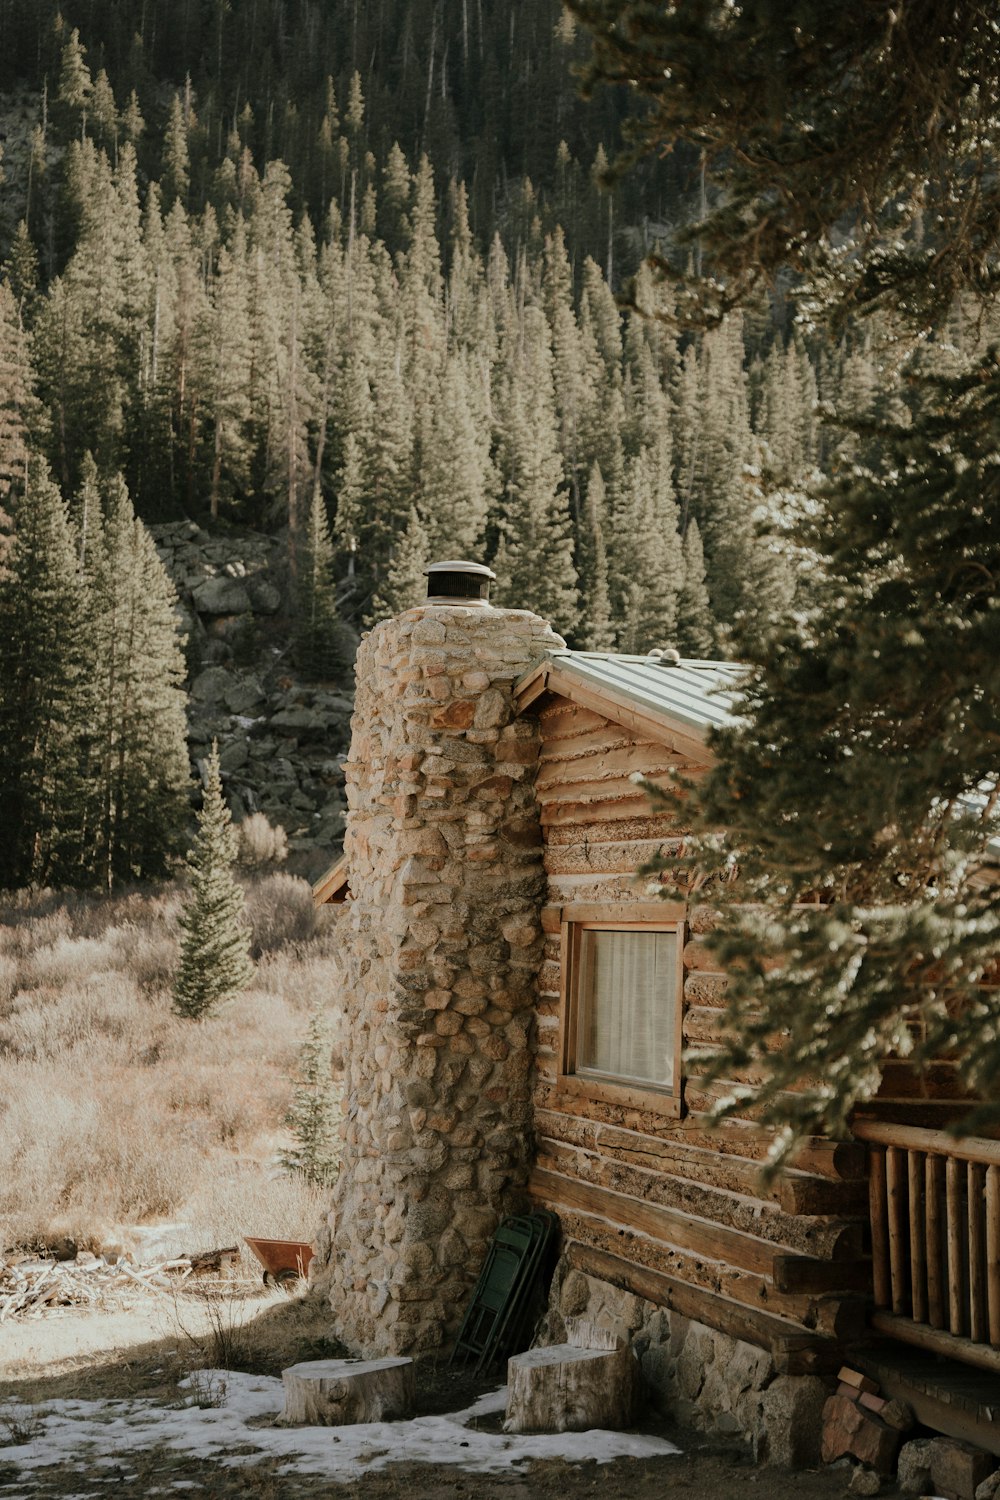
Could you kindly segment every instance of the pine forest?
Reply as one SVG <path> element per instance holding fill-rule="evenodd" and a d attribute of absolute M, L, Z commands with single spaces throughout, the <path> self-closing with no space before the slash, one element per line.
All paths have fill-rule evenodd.
<path fill-rule="evenodd" d="M 60 7 L 8 0 L 0 8 L 0 72 L 8 122 L 0 214 L 0 480 L 11 519 L 27 505 L 33 518 L 10 554 L 3 608 L 16 641 L 28 615 L 38 698 L 27 713 L 26 654 L 3 669 L 5 821 L 17 830 L 3 879 L 93 883 L 162 870 L 169 840 L 125 811 L 126 783 L 161 788 L 165 810 L 181 784 L 176 727 L 183 680 L 161 580 L 135 588 L 141 569 L 154 569 L 140 525 L 192 517 L 212 528 L 252 528 L 283 540 L 297 665 L 309 677 L 344 675 L 343 622 L 359 629 L 420 599 L 427 562 L 456 554 L 489 562 L 498 574 L 496 601 L 536 609 L 577 647 L 635 652 L 673 646 L 689 657 L 725 654 L 733 625 L 750 632 L 809 583 L 807 562 L 783 539 L 813 478 L 854 460 L 863 441 L 837 424 L 905 413 L 892 340 L 846 327 L 834 339 L 792 319 L 780 288 L 702 333 L 670 316 L 701 251 L 683 232 L 705 204 L 697 158 L 684 148 L 609 185 L 608 164 L 621 149 L 621 101 L 610 90 L 584 105 L 575 73 L 589 45 L 557 0 L 519 0 L 505 7 L 455 0 L 335 7 L 221 0 Z M 109 586 L 134 593 L 159 677 L 159 705 L 126 692 L 95 601 Z M 126 748 L 148 712 L 172 726 L 153 780 Z M 651 250 L 671 254 L 672 274 L 656 276 L 642 260 Z M 984 337 L 953 319 L 948 347 Z M 118 848 L 115 829 L 129 823 L 136 849 Z M 91 711 L 97 681 L 107 682 L 100 718 Z M 71 644 L 59 622 L 80 613 Z"/>

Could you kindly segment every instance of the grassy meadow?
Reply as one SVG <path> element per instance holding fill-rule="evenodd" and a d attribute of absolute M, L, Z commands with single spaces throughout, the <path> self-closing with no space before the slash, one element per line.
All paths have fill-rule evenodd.
<path fill-rule="evenodd" d="M 186 1250 L 238 1243 L 243 1235 L 312 1239 L 329 1195 L 280 1170 L 276 1159 L 291 1140 L 283 1121 L 291 1100 L 298 1055 L 313 1007 L 336 1005 L 337 983 L 330 938 L 305 882 L 282 871 L 250 877 L 245 884 L 257 967 L 252 987 L 219 1015 L 200 1021 L 183 1020 L 171 1010 L 171 984 L 177 961 L 182 890 L 177 884 L 100 896 L 49 892 L 12 895 L 0 900 L 0 1247 L 46 1248 L 68 1238 L 93 1251 L 136 1241 L 135 1226 L 174 1222 Z"/>

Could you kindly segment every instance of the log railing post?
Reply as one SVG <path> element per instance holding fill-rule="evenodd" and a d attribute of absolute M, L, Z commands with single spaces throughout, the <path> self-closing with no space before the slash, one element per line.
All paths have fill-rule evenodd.
<path fill-rule="evenodd" d="M 925 1229 L 924 1182 L 924 1158 L 921 1153 L 910 1151 L 907 1155 L 908 1181 L 910 1275 L 911 1286 L 912 1316 L 916 1322 L 927 1322 L 927 1263 Z"/>
<path fill-rule="evenodd" d="M 949 1329 L 953 1335 L 960 1336 L 964 1333 L 963 1221 L 961 1198 L 962 1165 L 956 1158 L 949 1156 L 946 1161 L 946 1222 Z"/>
<path fill-rule="evenodd" d="M 989 1343 L 995 1347 L 1000 1347 L 1000 1166 L 990 1164 L 986 1173 L 986 1258 Z"/>
<path fill-rule="evenodd" d="M 875 1309 L 872 1326 L 905 1342 L 960 1359 L 980 1368 L 1000 1369 L 1000 1139 L 950 1136 L 943 1131 L 861 1118 L 854 1126 L 856 1136 L 869 1144 L 869 1192 Z"/>
<path fill-rule="evenodd" d="M 928 1299 L 928 1317 L 932 1328 L 944 1330 L 946 1322 L 943 1267 L 943 1233 L 944 1163 L 940 1156 L 928 1154 L 925 1160 L 925 1196 Z"/>
<path fill-rule="evenodd" d="M 986 1343 L 988 1338 L 986 1251 L 987 1215 L 984 1215 L 986 1170 L 981 1164 L 969 1162 L 967 1166 L 967 1214 L 969 1253 L 969 1336 L 977 1342 Z"/>
<path fill-rule="evenodd" d="M 891 1278 L 891 1305 L 894 1313 L 909 1313 L 908 1274 L 906 1180 L 906 1151 L 891 1145 L 886 1152 L 889 1245 Z"/>
<path fill-rule="evenodd" d="M 889 1309 L 892 1303 L 890 1262 L 888 1234 L 888 1208 L 886 1174 L 886 1149 L 874 1144 L 869 1150 L 869 1199 L 873 1265 L 874 1305 L 880 1309 Z"/>

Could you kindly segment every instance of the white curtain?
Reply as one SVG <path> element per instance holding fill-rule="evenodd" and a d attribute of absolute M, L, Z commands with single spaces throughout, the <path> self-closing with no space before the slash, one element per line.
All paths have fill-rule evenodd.
<path fill-rule="evenodd" d="M 576 1071 L 593 1072 L 625 1080 L 668 1086 L 673 1082 L 676 988 L 676 934 L 671 933 L 585 929 L 580 933 Z"/>

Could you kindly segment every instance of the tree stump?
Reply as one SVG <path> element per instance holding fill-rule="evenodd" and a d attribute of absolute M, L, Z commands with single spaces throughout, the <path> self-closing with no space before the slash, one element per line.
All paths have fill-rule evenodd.
<path fill-rule="evenodd" d="M 415 1396 L 413 1362 L 407 1358 L 398 1357 L 365 1361 L 354 1359 L 326 1360 L 301 1363 L 282 1371 L 285 1399 L 282 1421 L 289 1425 L 347 1425 L 402 1418 L 412 1415 Z"/>
<path fill-rule="evenodd" d="M 512 1433 L 582 1431 L 593 1428 L 617 1430 L 630 1425 L 638 1392 L 638 1366 L 629 1345 L 610 1331 L 581 1320 L 568 1319 L 566 1344 L 533 1349 L 510 1358 L 508 1365 L 508 1395 L 504 1431 Z"/>

